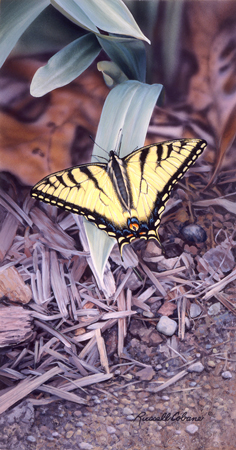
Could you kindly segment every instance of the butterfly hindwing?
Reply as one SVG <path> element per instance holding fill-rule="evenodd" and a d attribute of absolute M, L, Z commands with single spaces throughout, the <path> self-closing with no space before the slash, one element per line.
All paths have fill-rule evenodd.
<path fill-rule="evenodd" d="M 142 238 L 149 239 L 153 237 L 159 240 L 157 231 L 160 223 L 160 218 L 164 210 L 172 189 L 176 182 L 180 180 L 188 169 L 196 160 L 203 151 L 206 146 L 206 142 L 198 139 L 183 139 L 179 140 L 168 141 L 144 147 L 132 153 L 125 158 L 128 176 L 132 179 L 132 196 L 134 203 L 134 208 L 137 212 L 137 217 L 140 223 L 148 223 L 148 231 L 144 232 Z"/>
<path fill-rule="evenodd" d="M 206 142 L 199 139 L 181 139 L 150 145 L 137 150 L 126 157 L 120 159 L 114 152 L 110 152 L 109 164 L 93 163 L 77 166 L 49 175 L 35 185 L 31 192 L 32 197 L 62 208 L 73 213 L 81 214 L 111 236 L 117 239 L 121 253 L 123 246 L 129 243 L 134 239 L 139 238 L 149 239 L 153 238 L 159 240 L 158 231 L 161 216 L 173 187 L 195 161 L 205 148 Z"/>

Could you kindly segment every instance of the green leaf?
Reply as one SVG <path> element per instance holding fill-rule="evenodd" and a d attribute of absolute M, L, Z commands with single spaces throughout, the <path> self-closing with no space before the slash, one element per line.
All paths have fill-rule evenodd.
<path fill-rule="evenodd" d="M 20 37 L 23 33 L 34 20 L 51 2 L 48 0 L 2 0 L 1 5 L 1 18 L 0 41 L 1 52 L 0 55 L 0 68 L 4 62 Z"/>
<path fill-rule="evenodd" d="M 117 86 L 109 93 L 103 108 L 96 137 L 93 153 L 97 156 L 107 157 L 105 152 L 116 149 L 121 130 L 122 128 L 122 140 L 120 150 L 120 156 L 124 157 L 134 150 L 143 146 L 145 139 L 149 123 L 153 110 L 162 90 L 162 85 L 149 85 L 135 81 L 129 80 Z M 88 235 L 88 241 L 94 265 L 102 280 L 104 268 L 112 247 L 116 241 L 84 219 L 85 228 Z M 96 144 L 100 145 L 104 150 L 98 147 Z M 95 160 L 94 155 L 92 160 Z"/>
<path fill-rule="evenodd" d="M 51 3 L 72 21 L 89 30 L 100 33 L 100 30 L 110 33 L 131 36 L 138 39 L 144 40 L 149 43 L 150 42 L 144 35 L 138 26 L 129 10 L 121 0 L 51 0 Z"/>
<path fill-rule="evenodd" d="M 128 79 L 132 79 L 137 80 L 141 82 L 145 82 L 146 74 L 146 55 L 144 43 L 141 41 L 132 39 L 114 40 L 110 40 L 97 36 L 98 40 L 102 47 L 113 62 L 117 64 L 127 77 Z"/>
<path fill-rule="evenodd" d="M 77 39 L 68 45 L 51 57 L 46 65 L 37 70 L 32 80 L 30 90 L 32 96 L 39 97 L 44 95 L 50 91 L 65 85 L 69 83 L 81 74 L 90 65 L 100 52 L 101 48 L 94 34 L 88 32 L 88 34 Z"/>
<path fill-rule="evenodd" d="M 99 33 L 99 30 L 84 12 L 82 8 L 73 0 L 51 0 L 51 4 L 60 12 L 70 20 L 74 23 L 83 28 L 89 31 L 91 31 L 95 33 Z"/>
<path fill-rule="evenodd" d="M 159 84 L 150 85 L 136 81 L 129 80 L 115 87 L 108 95 L 103 108 L 96 137 L 93 153 L 102 157 L 106 156 L 102 150 L 96 144 L 100 146 L 108 152 L 117 148 L 117 143 L 119 132 L 122 129 L 122 139 L 120 151 L 120 156 L 124 157 L 136 149 L 143 146 L 151 116 L 156 103 L 162 92 L 163 86 Z"/>

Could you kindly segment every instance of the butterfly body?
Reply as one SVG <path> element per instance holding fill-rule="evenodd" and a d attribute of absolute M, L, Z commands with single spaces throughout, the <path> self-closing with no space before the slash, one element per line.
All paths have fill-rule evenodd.
<path fill-rule="evenodd" d="M 113 150 L 109 154 L 109 160 L 107 164 L 101 163 L 93 163 L 77 166 L 49 175 L 35 185 L 30 194 L 36 198 L 74 213 L 82 215 L 110 236 L 117 240 L 121 254 L 123 247 L 138 238 L 159 240 L 158 231 L 161 216 L 174 185 L 184 174 L 206 147 L 206 142 L 199 139 L 181 139 L 147 146 L 137 150 L 122 159 Z"/>

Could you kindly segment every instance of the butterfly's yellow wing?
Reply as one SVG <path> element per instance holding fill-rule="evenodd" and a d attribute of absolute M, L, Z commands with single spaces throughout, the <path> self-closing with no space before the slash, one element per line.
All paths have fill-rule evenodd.
<path fill-rule="evenodd" d="M 195 161 L 205 148 L 207 142 L 197 139 L 182 139 L 150 145 L 133 152 L 125 158 L 119 158 L 114 152 L 110 152 L 110 158 L 107 164 L 88 164 L 78 166 L 49 175 L 35 185 L 31 192 L 32 196 L 44 201 L 72 212 L 83 215 L 89 220 L 105 231 L 111 236 L 117 239 L 121 253 L 124 245 L 130 243 L 134 238 L 155 239 L 159 240 L 157 232 L 161 217 L 173 186 L 184 174 Z"/>

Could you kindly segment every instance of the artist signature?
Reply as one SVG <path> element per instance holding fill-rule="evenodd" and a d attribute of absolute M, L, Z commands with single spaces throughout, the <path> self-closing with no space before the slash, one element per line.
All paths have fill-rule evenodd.
<path fill-rule="evenodd" d="M 187 416 L 187 412 L 182 413 L 182 415 L 179 411 L 175 413 L 174 414 L 165 412 L 160 416 L 147 416 L 146 412 L 142 412 L 137 415 L 133 420 L 135 421 L 136 419 L 139 420 L 139 427 L 141 424 L 141 422 L 152 421 L 160 422 L 162 421 L 166 422 L 170 421 L 175 422 L 199 422 L 203 420 L 204 416 L 198 416 L 194 417 L 190 416 Z"/>

